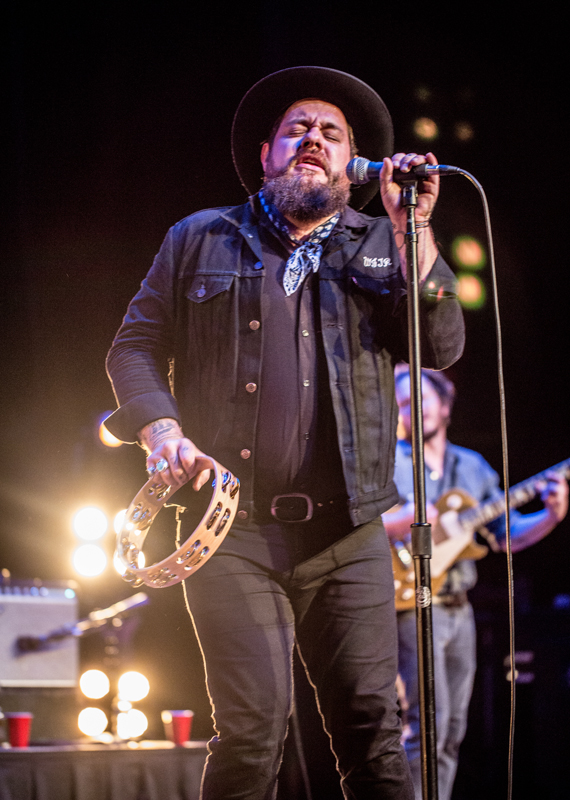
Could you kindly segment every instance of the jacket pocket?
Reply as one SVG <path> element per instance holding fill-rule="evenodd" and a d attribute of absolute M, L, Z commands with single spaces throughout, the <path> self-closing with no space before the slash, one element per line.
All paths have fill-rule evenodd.
<path fill-rule="evenodd" d="M 198 274 L 194 275 L 191 285 L 186 291 L 186 298 L 195 303 L 203 303 L 220 294 L 230 289 L 234 279 L 235 274 Z"/>

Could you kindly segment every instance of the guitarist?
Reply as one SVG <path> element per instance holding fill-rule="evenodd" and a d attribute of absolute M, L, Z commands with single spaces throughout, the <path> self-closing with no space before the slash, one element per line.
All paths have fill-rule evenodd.
<path fill-rule="evenodd" d="M 461 559 L 451 567 L 442 588 L 433 601 L 433 628 L 439 799 L 450 800 L 457 767 L 459 746 L 464 738 L 476 664 L 475 627 L 473 611 L 466 592 L 474 586 L 477 578 L 475 562 Z M 422 386 L 427 517 L 435 530 L 438 514 L 435 504 L 442 494 L 453 488 L 465 489 L 478 503 L 501 496 L 498 475 L 478 453 L 450 443 L 446 436 L 455 395 L 454 385 L 440 372 L 422 370 Z M 397 443 L 395 480 L 401 500 L 399 508 L 382 516 L 386 530 L 392 542 L 409 539 L 410 527 L 414 519 L 412 458 L 410 440 L 410 381 L 408 367 L 396 367 L 396 393 L 404 439 Z M 399 670 L 405 684 L 410 735 L 405 746 L 413 777 L 416 799 L 421 800 L 420 742 L 415 610 L 398 612 Z M 513 552 L 530 546 L 548 534 L 566 515 L 568 508 L 568 484 L 562 476 L 553 471 L 539 488 L 544 508 L 536 513 L 522 514 L 511 510 L 511 535 Z M 505 549 L 503 516 L 488 526 L 500 549 Z"/>

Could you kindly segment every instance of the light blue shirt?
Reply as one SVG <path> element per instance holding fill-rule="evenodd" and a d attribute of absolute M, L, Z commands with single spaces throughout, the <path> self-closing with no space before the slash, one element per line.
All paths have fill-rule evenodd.
<path fill-rule="evenodd" d="M 443 475 L 433 471 L 426 465 L 425 474 L 425 482 L 426 502 L 434 504 L 445 493 L 454 488 L 461 488 L 470 494 L 478 503 L 502 497 L 498 475 L 480 454 L 474 451 L 448 442 L 446 448 Z M 401 440 L 397 442 L 394 478 L 401 502 L 414 502 L 413 485 L 412 449 L 410 443 Z M 472 588 L 478 579 L 475 564 L 472 560 L 461 560 L 450 568 L 448 578 L 441 591 L 442 594 L 457 593 Z M 503 515 L 487 526 L 497 539 L 503 539 L 505 534 L 505 519 Z M 511 519 L 516 521 L 516 512 L 511 512 Z"/>

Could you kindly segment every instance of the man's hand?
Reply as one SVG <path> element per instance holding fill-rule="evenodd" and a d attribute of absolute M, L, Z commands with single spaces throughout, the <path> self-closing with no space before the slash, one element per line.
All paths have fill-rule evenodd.
<path fill-rule="evenodd" d="M 415 519 L 415 506 L 413 502 L 408 502 L 402 505 L 397 506 L 382 515 L 383 523 L 387 534 L 390 541 L 405 541 L 410 538 L 411 532 L 411 526 Z M 426 519 L 431 525 L 435 531 L 439 517 L 437 509 L 432 503 L 426 503 Z"/>
<path fill-rule="evenodd" d="M 522 550 L 536 543 L 549 534 L 564 518 L 568 510 L 568 501 L 569 489 L 568 484 L 564 477 L 555 472 L 546 472 L 547 480 L 538 482 L 536 488 L 540 493 L 545 508 L 536 512 L 521 515 L 513 526 L 511 543 L 513 553 Z M 507 549 L 506 539 L 499 543 L 503 550 Z"/>
<path fill-rule="evenodd" d="M 140 440 L 147 453 L 147 470 L 158 470 L 162 475 L 166 483 L 173 486 L 180 486 L 193 478 L 193 488 L 197 491 L 209 480 L 210 467 L 204 468 L 203 458 L 205 454 L 198 450 L 192 442 L 184 436 L 177 421 L 169 418 L 164 418 L 155 421 L 146 426 L 139 433 Z"/>
<path fill-rule="evenodd" d="M 425 155 L 397 153 L 393 157 L 384 159 L 380 177 L 380 190 L 384 206 L 391 220 L 397 247 L 399 251 L 402 273 L 406 279 L 406 249 L 405 236 L 407 225 L 407 210 L 402 204 L 402 189 L 393 179 L 394 168 L 407 173 L 411 167 L 426 163 L 434 165 L 438 163 L 432 152 Z M 429 273 L 438 255 L 437 247 L 429 223 L 439 192 L 439 175 L 430 175 L 429 177 L 418 182 L 418 196 L 415 217 L 418 228 L 418 263 L 420 280 L 424 280 Z"/>
<path fill-rule="evenodd" d="M 558 473 L 554 472 L 549 472 L 546 476 L 548 480 L 540 483 L 539 489 L 542 501 L 551 518 L 553 523 L 557 524 L 563 520 L 567 514 L 569 501 L 569 488 L 566 479 Z"/>
<path fill-rule="evenodd" d="M 435 166 L 438 162 L 434 154 L 430 152 L 425 155 L 397 153 L 391 158 L 384 158 L 380 178 L 380 190 L 384 206 L 393 223 L 405 229 L 406 219 L 406 212 L 402 205 L 402 188 L 392 180 L 394 168 L 407 173 L 411 167 L 427 163 Z M 440 179 L 438 175 L 430 175 L 429 177 L 418 182 L 418 204 L 416 210 L 416 220 L 419 224 L 430 220 L 439 194 L 439 183 Z"/>

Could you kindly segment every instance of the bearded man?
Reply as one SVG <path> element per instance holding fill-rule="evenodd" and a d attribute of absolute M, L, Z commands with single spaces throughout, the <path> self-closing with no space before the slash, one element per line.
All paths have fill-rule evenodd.
<path fill-rule="evenodd" d="M 151 469 L 159 465 L 173 489 L 191 477 L 196 490 L 208 479 L 198 455 L 208 453 L 241 479 L 241 494 L 235 523 L 216 553 L 185 585 L 187 601 L 204 657 L 216 733 L 210 744 L 201 793 L 204 800 L 268 800 L 276 796 L 278 771 L 292 703 L 292 651 L 295 643 L 313 685 L 347 798 L 413 798 L 413 791 L 402 746 L 396 694 L 397 639 L 390 551 L 380 515 L 397 501 L 393 476 L 397 413 L 393 377 L 394 364 L 407 355 L 405 256 L 403 238 L 405 212 L 393 171 L 436 160 L 434 156 L 399 153 L 392 157 L 392 124 L 386 107 L 374 90 L 353 76 L 329 68 L 299 67 L 276 72 L 257 83 L 241 100 L 232 127 L 232 152 L 237 171 L 251 198 L 241 207 L 204 210 L 179 222 L 169 232 L 112 345 L 107 364 L 120 407 L 105 424 L 121 440 L 142 443 Z M 462 354 L 464 332 L 452 273 L 438 254 L 429 223 L 438 192 L 437 176 L 420 185 L 417 213 L 422 290 L 421 305 L 426 367 L 445 368 Z M 384 161 L 380 186 L 388 217 L 373 218 L 358 212 L 378 189 L 377 181 L 351 190 L 345 167 L 356 151 L 356 143 L 369 158 Z"/>
<path fill-rule="evenodd" d="M 476 669 L 476 633 L 474 612 L 467 595 L 478 579 L 475 561 L 463 558 L 451 566 L 433 602 L 432 617 L 438 776 L 438 800 L 450 800 L 458 766 L 459 750 L 467 729 L 468 711 Z M 423 370 L 421 380 L 425 467 L 426 515 L 435 532 L 439 516 L 435 503 L 445 494 L 454 490 L 466 491 L 478 503 L 502 500 L 498 475 L 479 453 L 449 442 L 447 433 L 455 397 L 455 386 L 443 373 Z M 400 505 L 384 516 L 385 528 L 389 538 L 396 542 L 408 542 L 415 515 L 411 436 L 411 388 L 409 370 L 406 365 L 398 365 L 395 375 L 396 395 L 404 438 L 397 443 L 396 453 L 395 480 L 400 496 Z M 398 611 L 399 666 L 408 705 L 409 734 L 405 742 L 417 799 L 422 799 L 420 710 L 415 609 Z M 546 536 L 565 518 L 568 508 L 568 484 L 562 473 L 550 472 L 546 482 L 537 482 L 545 508 L 526 515 L 511 509 L 511 539 L 513 552 L 527 548 Z M 506 550 L 504 514 L 490 524 L 487 534 L 496 548 Z"/>

